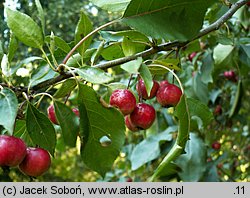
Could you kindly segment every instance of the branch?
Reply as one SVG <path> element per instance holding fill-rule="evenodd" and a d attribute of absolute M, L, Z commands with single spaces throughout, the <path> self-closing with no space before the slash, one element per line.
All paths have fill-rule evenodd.
<path fill-rule="evenodd" d="M 230 9 L 220 18 L 212 24 L 209 26 L 201 30 L 199 34 L 193 39 L 189 41 L 185 42 L 174 41 L 172 42 L 162 44 L 151 48 L 131 56 L 129 56 L 102 63 L 95 65 L 94 66 L 94 67 L 104 69 L 110 68 L 125 63 L 129 61 L 134 60 L 139 57 L 143 57 L 144 58 L 154 54 L 161 51 L 168 51 L 173 49 L 174 48 L 178 48 L 182 47 L 195 40 L 204 36 L 213 31 L 217 30 L 229 19 L 230 19 L 235 12 L 249 1 L 250 0 L 239 0 L 239 1 L 232 5 Z M 66 73 L 58 76 L 52 79 L 43 82 L 33 87 L 32 86 L 32 90 L 38 90 L 49 86 L 59 82 L 65 79 L 72 77 L 72 73 Z M 66 59 L 67 58 L 65 58 L 64 63 Z M 106 27 L 107 23 L 105 26 Z"/>

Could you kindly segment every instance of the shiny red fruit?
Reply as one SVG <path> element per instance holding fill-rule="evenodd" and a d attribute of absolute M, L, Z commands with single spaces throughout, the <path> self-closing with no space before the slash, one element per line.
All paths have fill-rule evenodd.
<path fill-rule="evenodd" d="M 225 71 L 224 73 L 224 77 L 229 80 L 235 82 L 237 81 L 237 78 L 235 72 L 232 70 L 228 70 L 230 71 Z"/>
<path fill-rule="evenodd" d="M 125 116 L 125 124 L 126 126 L 129 130 L 134 132 L 139 131 L 139 128 L 137 127 L 131 122 L 130 115 L 126 115 L 128 116 Z"/>
<path fill-rule="evenodd" d="M 133 182 L 133 179 L 131 178 L 127 178 L 126 182 Z"/>
<path fill-rule="evenodd" d="M 219 150 L 221 148 L 221 144 L 219 142 L 215 142 L 212 144 L 212 148 L 215 150 Z"/>
<path fill-rule="evenodd" d="M 130 115 L 130 119 L 133 124 L 137 127 L 141 129 L 147 129 L 151 127 L 156 117 L 156 113 L 154 107 L 150 105 L 143 103 L 138 103 L 135 108 L 133 112 Z"/>
<path fill-rule="evenodd" d="M 27 148 L 27 154 L 23 161 L 19 166 L 19 168 L 25 175 L 36 177 L 41 175 L 45 173 L 49 168 L 51 164 L 51 159 L 49 153 L 45 149 L 39 148 Z"/>
<path fill-rule="evenodd" d="M 79 112 L 78 108 L 73 108 L 72 110 L 75 114 L 75 115 L 79 117 Z"/>
<path fill-rule="evenodd" d="M 156 97 L 159 104 L 164 107 L 175 106 L 177 105 L 182 95 L 182 92 L 180 88 L 173 84 L 167 84 L 169 85 L 161 86 L 159 88 Z"/>
<path fill-rule="evenodd" d="M 47 110 L 48 117 L 52 123 L 56 124 L 57 126 L 58 124 L 58 122 L 56 118 L 55 112 L 54 105 L 50 105 Z"/>
<path fill-rule="evenodd" d="M 126 89 L 118 89 L 113 92 L 110 97 L 110 105 L 115 107 L 119 108 L 119 110 L 124 114 L 122 115 L 127 115 L 131 113 L 134 109 L 136 105 L 136 99 L 132 92 Z"/>
<path fill-rule="evenodd" d="M 139 96 L 142 96 L 143 99 L 150 99 L 154 97 L 155 97 L 156 94 L 159 87 L 159 83 L 154 80 L 153 81 L 153 86 L 150 92 L 150 93 L 149 97 L 148 94 L 146 90 L 146 87 L 144 83 L 143 79 L 140 79 L 138 82 L 137 87 L 136 85 L 136 89 L 137 91 Z"/>
<path fill-rule="evenodd" d="M 19 138 L 11 136 L 4 135 L 0 135 L 0 166 L 7 166 L 12 167 L 16 166 L 20 164 L 24 158 L 26 154 L 26 144 Z"/>
<path fill-rule="evenodd" d="M 160 82 L 160 87 L 170 84 L 167 80 L 164 80 Z"/>
<path fill-rule="evenodd" d="M 196 52 L 192 52 L 192 53 L 188 55 L 188 58 L 191 63 L 194 57 L 195 57 L 197 53 Z"/>
<path fill-rule="evenodd" d="M 222 113 L 222 109 L 221 105 L 217 105 L 214 110 L 214 115 L 221 115 Z"/>

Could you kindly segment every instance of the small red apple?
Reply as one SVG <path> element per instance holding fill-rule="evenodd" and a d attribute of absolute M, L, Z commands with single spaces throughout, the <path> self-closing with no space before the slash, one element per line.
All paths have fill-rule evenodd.
<path fill-rule="evenodd" d="M 110 105 L 115 107 L 119 108 L 119 110 L 124 114 L 122 115 L 127 115 L 131 113 L 134 109 L 136 105 L 136 99 L 132 92 L 126 89 L 118 89 L 113 92 L 110 97 Z"/>
<path fill-rule="evenodd" d="M 218 115 L 217 116 L 222 114 L 222 109 L 221 105 L 217 105 L 214 110 L 214 115 Z"/>
<path fill-rule="evenodd" d="M 160 82 L 160 87 L 170 84 L 167 80 L 164 80 Z"/>
<path fill-rule="evenodd" d="M 237 82 L 237 77 L 234 71 L 232 70 L 228 70 L 230 71 L 225 71 L 224 73 L 224 77 L 229 80 L 235 82 Z"/>
<path fill-rule="evenodd" d="M 133 182 L 133 179 L 129 177 L 130 178 L 127 178 L 126 182 Z"/>
<path fill-rule="evenodd" d="M 135 108 L 133 112 L 130 115 L 130 119 L 133 124 L 137 127 L 141 129 L 147 129 L 151 127 L 155 119 L 156 115 L 156 113 L 154 107 L 148 104 L 142 103 L 138 103 Z"/>
<path fill-rule="evenodd" d="M 75 114 L 75 115 L 79 117 L 79 112 L 78 108 L 73 108 L 72 110 Z"/>
<path fill-rule="evenodd" d="M 45 149 L 39 148 L 27 148 L 27 155 L 19 166 L 19 168 L 25 175 L 36 177 L 41 175 L 45 173 L 49 168 L 51 164 L 51 159 L 49 153 Z"/>
<path fill-rule="evenodd" d="M 154 80 L 153 81 L 153 86 L 150 92 L 150 93 L 149 97 L 148 95 L 145 84 L 143 80 L 144 79 L 140 79 L 138 82 L 137 87 L 136 85 L 136 89 L 137 91 L 139 96 L 142 96 L 143 99 L 150 99 L 154 97 L 155 97 L 156 94 L 159 87 L 159 83 Z"/>
<path fill-rule="evenodd" d="M 216 141 L 217 142 L 215 142 L 212 144 L 212 148 L 215 150 L 219 150 L 221 148 L 221 144 L 220 143 Z"/>
<path fill-rule="evenodd" d="M 0 136 L 0 166 L 5 166 L 14 167 L 20 164 L 23 160 L 26 155 L 26 145 L 22 139 L 13 136 L 1 135 Z"/>
<path fill-rule="evenodd" d="M 197 54 L 196 52 L 192 52 L 192 53 L 188 55 L 188 58 L 191 63 L 193 59 Z"/>
<path fill-rule="evenodd" d="M 130 115 L 126 115 L 128 116 L 125 116 L 125 124 L 128 129 L 133 132 L 135 132 L 139 131 L 138 127 L 137 127 L 131 122 Z"/>
<path fill-rule="evenodd" d="M 58 125 L 58 123 L 55 113 L 54 105 L 50 105 L 47 109 L 48 118 L 49 118 L 51 122 L 57 125 Z"/>
<path fill-rule="evenodd" d="M 178 103 L 182 95 L 182 92 L 180 88 L 173 84 L 169 84 L 171 83 L 168 84 L 164 86 L 160 86 L 157 92 L 157 93 L 156 97 L 159 104 L 164 107 L 172 106 L 176 106 Z"/>

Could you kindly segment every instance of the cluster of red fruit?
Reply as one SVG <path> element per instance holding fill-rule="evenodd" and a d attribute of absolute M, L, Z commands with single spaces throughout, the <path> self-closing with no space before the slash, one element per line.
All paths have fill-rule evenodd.
<path fill-rule="evenodd" d="M 117 89 L 111 94 L 110 99 L 110 105 L 115 107 L 119 109 L 125 117 L 125 123 L 128 129 L 135 132 L 141 129 L 147 129 L 151 127 L 155 119 L 156 115 L 155 110 L 153 106 L 142 102 L 136 103 L 136 99 L 133 93 L 127 89 Z M 165 107 L 176 106 L 178 103 L 183 92 L 176 85 L 172 84 L 165 80 L 159 83 L 157 81 L 153 81 L 153 86 L 150 92 L 150 95 L 148 96 L 145 85 L 144 81 L 140 79 L 136 87 L 139 97 L 145 100 L 154 98 L 156 96 L 157 101 L 161 106 Z"/>
<path fill-rule="evenodd" d="M 223 74 L 225 78 L 233 82 L 237 82 L 237 77 L 234 71 L 232 70 L 228 70 L 230 71 L 225 71 Z"/>
<path fill-rule="evenodd" d="M 26 145 L 22 139 L 12 136 L 4 135 L 0 135 L 0 166 L 3 167 L 14 167 L 18 166 L 21 171 L 26 175 L 36 177 L 41 175 L 46 172 L 49 168 L 51 163 L 51 159 L 49 153 L 45 150 L 41 148 L 34 148 L 28 147 L 27 149 Z"/>

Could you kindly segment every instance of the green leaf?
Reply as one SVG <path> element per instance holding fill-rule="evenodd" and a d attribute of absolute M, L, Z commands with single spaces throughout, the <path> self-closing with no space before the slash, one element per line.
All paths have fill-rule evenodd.
<path fill-rule="evenodd" d="M 201 123 L 197 123 L 199 124 L 199 128 L 203 128 L 207 127 L 214 118 L 213 114 L 210 110 L 209 107 L 198 100 L 196 100 L 192 98 L 188 98 L 187 101 L 188 106 L 191 118 L 194 117 L 196 118 L 197 117 L 203 122 Z"/>
<path fill-rule="evenodd" d="M 0 39 L 0 59 L 3 57 L 4 53 L 2 43 Z"/>
<path fill-rule="evenodd" d="M 131 74 L 137 74 L 140 72 L 138 71 L 142 63 L 143 59 L 140 57 L 139 57 L 135 60 L 133 60 L 123 64 L 121 66 L 122 69 L 130 73 Z"/>
<path fill-rule="evenodd" d="M 166 176 L 171 174 L 175 172 L 174 170 L 178 167 L 172 163 L 176 158 L 180 156 L 184 149 L 189 137 L 190 122 L 190 118 L 188 105 L 187 100 L 185 95 L 182 95 L 181 99 L 176 108 L 175 114 L 178 119 L 179 125 L 178 131 L 178 135 L 176 141 L 174 145 L 169 152 L 164 158 L 160 164 L 155 171 L 153 175 L 150 180 L 152 181 L 156 178 L 160 176 Z"/>
<path fill-rule="evenodd" d="M 50 155 L 54 155 L 55 148 L 56 142 L 56 135 L 55 130 L 53 125 L 45 114 L 41 112 L 37 109 L 30 103 L 29 102 L 27 106 L 26 119 L 26 124 L 27 130 L 31 139 L 33 143 L 47 150 L 52 154 Z"/>
<path fill-rule="evenodd" d="M 142 78 L 144 82 L 147 92 L 148 95 L 150 95 L 151 90 L 153 86 L 153 81 L 152 76 L 148 67 L 148 66 L 143 63 L 140 68 L 139 71 L 140 75 Z"/>
<path fill-rule="evenodd" d="M 27 15 L 17 11 L 12 10 L 6 7 L 7 21 L 8 26 L 17 38 L 26 45 L 32 47 L 36 48 L 40 48 L 43 46 L 44 40 L 43 34 L 41 29 L 34 21 L 34 20 Z"/>
<path fill-rule="evenodd" d="M 185 150 L 186 153 L 180 156 L 176 161 L 176 164 L 183 170 L 178 173 L 181 179 L 185 182 L 195 182 L 200 181 L 204 174 L 206 170 L 206 146 L 203 140 L 195 134 L 194 133 L 190 133 L 190 140 L 187 142 Z"/>
<path fill-rule="evenodd" d="M 17 115 L 18 107 L 18 101 L 16 96 L 14 92 L 11 90 L 7 88 L 4 88 L 0 90 L 0 117 L 1 117 L 0 121 L 0 125 L 1 125 L 12 135 L 13 133 L 15 121 Z"/>
<path fill-rule="evenodd" d="M 42 27 L 43 35 L 45 35 L 45 18 L 43 9 L 39 0 L 35 0 L 35 2 L 38 12 L 38 17 L 41 22 Z"/>
<path fill-rule="evenodd" d="M 170 71 L 166 69 L 164 69 L 167 68 L 173 70 L 179 71 L 181 70 L 179 66 L 178 67 L 179 61 L 178 59 L 167 58 L 169 59 L 158 60 L 154 60 L 152 66 L 151 64 L 149 68 L 151 73 L 151 74 L 158 75 L 156 74 L 161 75 L 165 74 L 163 73 L 167 73 Z M 160 67 L 156 65 L 153 64 L 158 64 L 162 65 L 163 67 Z M 162 68 L 164 67 L 165 67 L 166 68 Z"/>
<path fill-rule="evenodd" d="M 201 78 L 202 76 L 203 75 L 199 72 L 196 72 L 196 73 L 193 79 L 193 88 L 194 92 L 198 99 L 202 101 L 203 103 L 207 104 L 209 99 L 209 96 L 208 85 L 203 82 Z"/>
<path fill-rule="evenodd" d="M 186 1 L 180 0 L 144 0 L 146 1 L 138 0 L 131 0 L 123 16 L 123 21 L 130 26 L 143 33 L 154 38 L 162 38 L 170 40 L 175 40 L 184 41 L 189 40 L 195 37 L 198 33 L 202 27 L 204 17 L 208 7 L 216 0 L 190 0 Z"/>
<path fill-rule="evenodd" d="M 243 94 L 242 93 L 243 89 L 242 91 L 243 86 L 242 88 L 242 82 L 240 79 L 238 82 L 236 94 L 234 97 L 234 101 L 229 113 L 229 118 L 230 118 L 235 115 L 238 110 L 239 110 L 239 106 L 241 103 L 241 99 Z"/>
<path fill-rule="evenodd" d="M 124 37 L 123 39 L 122 46 L 123 52 L 125 55 L 126 56 L 130 56 L 136 53 L 136 47 L 134 43 L 127 37 Z"/>
<path fill-rule="evenodd" d="M 114 12 L 122 12 L 124 11 L 131 0 L 107 0 L 109 1 L 105 0 L 90 0 L 91 2 L 97 6 L 109 11 Z"/>
<path fill-rule="evenodd" d="M 112 44 L 108 46 L 109 47 L 104 48 L 101 54 L 104 59 L 107 60 L 113 60 L 119 58 L 124 57 L 124 54 L 121 46 L 119 45 L 121 44 Z"/>
<path fill-rule="evenodd" d="M 229 63 L 231 59 L 230 57 L 232 52 L 233 52 L 234 48 L 234 46 L 229 45 L 225 45 L 219 44 L 214 48 L 213 57 L 214 60 L 216 65 L 221 65 Z"/>
<path fill-rule="evenodd" d="M 62 133 L 63 138 L 65 145 L 67 145 L 71 147 L 75 147 L 76 143 L 77 136 L 79 132 L 79 117 L 77 117 L 70 107 L 69 107 L 62 103 L 57 101 L 55 101 L 54 104 L 55 109 L 56 117 L 60 125 Z"/>
<path fill-rule="evenodd" d="M 93 54 L 91 58 L 91 66 L 93 66 L 96 61 L 97 61 L 101 54 L 104 48 L 104 46 L 105 42 L 103 41 L 101 42 L 100 43 L 100 44 L 97 49 Z"/>
<path fill-rule="evenodd" d="M 11 76 L 10 67 L 8 60 L 8 58 L 6 54 L 4 54 L 1 61 L 1 66 L 2 74 L 7 77 L 10 77 Z"/>
<path fill-rule="evenodd" d="M 62 85 L 56 92 L 53 96 L 55 98 L 62 98 L 66 96 L 75 88 L 77 84 L 76 85 L 76 80 L 74 79 L 69 79 L 65 80 L 62 84 Z"/>
<path fill-rule="evenodd" d="M 149 137 L 138 144 L 135 147 L 132 152 L 130 159 L 132 166 L 131 170 L 135 170 L 137 169 L 143 165 L 159 157 L 160 153 L 160 143 L 167 141 L 171 141 L 172 140 L 172 136 L 171 132 L 175 131 L 175 128 L 171 127 L 170 127 L 165 131 L 156 135 L 149 136 Z"/>
<path fill-rule="evenodd" d="M 121 83 L 115 82 L 116 83 L 111 83 L 107 85 L 111 90 L 112 93 L 114 90 L 121 89 L 126 89 L 127 87 L 127 85 Z"/>
<path fill-rule="evenodd" d="M 84 67 L 75 69 L 80 77 L 87 81 L 88 82 L 95 84 L 101 84 L 109 82 L 113 80 L 113 77 L 107 73 L 100 69 L 92 67 L 86 66 Z"/>
<path fill-rule="evenodd" d="M 11 62 L 14 56 L 16 51 L 18 48 L 18 41 L 13 33 L 11 33 L 10 38 L 10 40 L 8 48 L 8 56 L 7 54 L 8 58 L 8 61 Z"/>
<path fill-rule="evenodd" d="M 93 27 L 91 22 L 87 15 L 82 11 L 81 12 L 80 19 L 77 25 L 75 32 L 75 44 L 76 44 L 89 33 L 93 30 Z M 82 56 L 84 53 L 88 48 L 92 41 L 92 37 L 89 37 L 78 49 L 79 52 Z"/>
<path fill-rule="evenodd" d="M 43 58 L 35 56 L 31 56 L 33 57 L 29 57 L 22 60 L 18 63 L 17 62 L 16 66 L 10 68 L 10 71 L 11 75 L 15 73 L 16 73 L 17 70 L 24 65 L 27 65 L 29 63 L 34 62 L 32 61 L 44 60 Z"/>
<path fill-rule="evenodd" d="M 105 173 L 110 170 L 122 147 L 124 143 L 125 139 L 125 131 L 124 118 L 122 114 L 117 110 L 113 108 L 107 108 L 101 105 L 99 98 L 94 90 L 90 87 L 86 85 L 80 84 L 79 86 L 78 101 L 80 113 L 80 128 L 82 139 L 81 155 L 84 162 L 90 169 L 96 171 L 104 177 Z M 101 144 L 100 140 L 104 137 L 110 140 L 108 145 L 106 144 Z"/>
<path fill-rule="evenodd" d="M 71 50 L 70 46 L 65 42 L 67 41 L 65 41 L 61 38 L 59 37 L 54 35 L 53 37 L 55 46 L 62 50 L 63 52 L 67 53 Z M 50 43 L 51 36 L 50 38 L 50 36 L 46 36 L 45 39 L 46 42 Z"/>
<path fill-rule="evenodd" d="M 212 73 L 214 68 L 214 64 L 213 59 L 211 54 L 205 54 L 207 55 L 203 58 L 201 68 L 201 78 L 202 82 L 206 83 L 204 84 L 211 83 L 213 82 Z"/>

